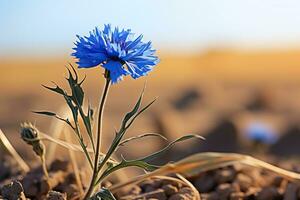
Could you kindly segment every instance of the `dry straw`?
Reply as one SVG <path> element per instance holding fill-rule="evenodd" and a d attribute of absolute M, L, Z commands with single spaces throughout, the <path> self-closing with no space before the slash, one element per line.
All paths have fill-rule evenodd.
<path fill-rule="evenodd" d="M 195 154 L 175 163 L 166 165 L 155 171 L 132 179 L 124 183 L 121 183 L 114 185 L 109 189 L 114 193 L 123 188 L 133 184 L 137 184 L 145 180 L 154 176 L 165 175 L 175 173 L 180 173 L 185 177 L 189 177 L 194 176 L 202 172 L 208 171 L 235 164 L 242 164 L 271 171 L 293 182 L 300 182 L 300 174 L 280 168 L 260 160 L 254 158 L 250 156 L 246 155 L 231 153 L 218 153 L 208 152 L 206 153 L 201 153 Z"/>
<path fill-rule="evenodd" d="M 5 135 L 0 128 L 0 145 L 14 158 L 22 170 L 26 173 L 30 170 L 29 166 L 26 163 L 17 152 L 13 146 L 11 144 Z"/>
<path fill-rule="evenodd" d="M 82 183 L 80 175 L 79 170 L 78 164 L 76 160 L 76 156 L 72 150 L 71 149 L 67 150 L 69 151 L 70 158 L 72 165 L 72 166 L 74 173 L 77 185 L 79 190 L 80 196 L 81 198 L 84 194 L 84 191 L 82 187 L 83 186 Z M 67 129 L 65 136 L 67 142 L 71 142 L 71 138 L 70 134 L 71 134 Z"/>

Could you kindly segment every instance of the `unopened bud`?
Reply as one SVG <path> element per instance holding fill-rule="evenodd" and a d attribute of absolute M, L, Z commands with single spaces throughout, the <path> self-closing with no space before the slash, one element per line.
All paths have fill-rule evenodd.
<path fill-rule="evenodd" d="M 28 144 L 32 146 L 33 150 L 37 155 L 41 157 L 44 156 L 45 152 L 45 147 L 44 145 L 39 138 L 39 131 L 35 126 L 30 123 L 24 123 L 22 124 L 21 125 L 21 136 L 24 141 Z"/>

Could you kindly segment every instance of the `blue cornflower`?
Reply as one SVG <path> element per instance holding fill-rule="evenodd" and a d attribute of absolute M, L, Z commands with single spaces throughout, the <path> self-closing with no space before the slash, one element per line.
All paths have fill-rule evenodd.
<path fill-rule="evenodd" d="M 72 49 L 76 51 L 71 55 L 79 59 L 77 63 L 79 68 L 91 68 L 100 65 L 110 72 L 110 76 L 112 83 L 116 83 L 123 79 L 123 76 L 129 75 L 135 79 L 148 74 L 159 61 L 158 57 L 155 55 L 155 51 L 152 47 L 150 41 L 146 43 L 142 41 L 143 36 L 141 35 L 135 38 L 130 29 L 126 30 L 119 30 L 117 26 L 113 31 L 110 24 L 104 26 L 103 32 L 96 27 L 93 31 L 91 31 L 89 36 L 82 37 L 77 35 L 78 41 L 75 42 L 76 47 Z"/>
<path fill-rule="evenodd" d="M 254 123 L 250 123 L 246 129 L 246 137 L 251 140 L 254 141 L 266 144 L 274 144 L 278 139 L 278 135 L 276 131 L 268 124 L 261 122 L 252 122 Z"/>

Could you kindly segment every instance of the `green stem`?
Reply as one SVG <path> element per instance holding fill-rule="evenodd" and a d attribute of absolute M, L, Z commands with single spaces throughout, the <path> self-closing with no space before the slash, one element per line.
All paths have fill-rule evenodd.
<path fill-rule="evenodd" d="M 74 130 L 77 135 L 79 142 L 85 154 L 87 159 L 88 159 L 89 165 L 90 163 L 91 168 L 93 168 L 93 166 L 91 158 L 88 151 L 87 152 L 87 148 L 83 141 L 83 140 L 79 127 L 78 122 L 75 122 L 75 128 Z"/>
<path fill-rule="evenodd" d="M 105 86 L 103 91 L 101 100 L 99 106 L 99 110 L 98 123 L 96 139 L 96 151 L 95 155 L 93 171 L 92 178 L 90 185 L 84 198 L 84 200 L 88 199 L 92 194 L 95 186 L 95 182 L 96 182 L 99 170 L 98 171 L 99 156 L 101 144 L 102 127 L 103 115 L 105 105 L 107 97 L 111 82 L 111 80 L 109 77 L 109 73 L 106 69 L 105 74 L 106 81 Z"/>

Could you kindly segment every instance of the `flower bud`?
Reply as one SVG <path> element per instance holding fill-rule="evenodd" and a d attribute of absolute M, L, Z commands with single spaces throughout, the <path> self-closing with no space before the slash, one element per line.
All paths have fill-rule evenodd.
<path fill-rule="evenodd" d="M 30 123 L 24 123 L 22 124 L 21 125 L 21 138 L 28 144 L 32 146 L 34 152 L 40 157 L 44 156 L 45 152 L 45 147 L 44 145 L 39 138 L 39 131 L 35 126 Z"/>

